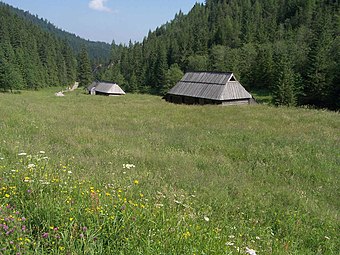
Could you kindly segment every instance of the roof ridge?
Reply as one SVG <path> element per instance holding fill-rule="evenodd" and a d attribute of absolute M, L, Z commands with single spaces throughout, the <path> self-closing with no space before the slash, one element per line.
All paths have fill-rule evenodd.
<path fill-rule="evenodd" d="M 224 84 L 220 83 L 216 83 L 208 82 L 194 81 L 184 81 L 186 80 L 180 82 L 187 83 L 195 83 L 202 84 L 217 85 L 224 86 L 227 84 L 222 83 Z"/>

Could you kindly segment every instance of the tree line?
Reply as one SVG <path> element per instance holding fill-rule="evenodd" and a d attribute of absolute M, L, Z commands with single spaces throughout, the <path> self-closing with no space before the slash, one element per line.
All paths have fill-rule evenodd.
<path fill-rule="evenodd" d="M 75 53 L 67 39 L 61 39 L 53 33 L 46 31 L 34 22 L 23 18 L 14 11 L 12 7 L 1 3 L 0 8 L 0 90 L 4 91 L 26 89 L 38 89 L 43 87 L 58 86 L 69 86 L 77 80 L 85 86 L 93 81 L 92 67 L 87 49 L 84 44 L 78 54 Z"/>
<path fill-rule="evenodd" d="M 153 32 L 149 32 L 142 42 L 131 42 L 127 45 L 112 45 L 110 63 L 97 74 L 100 79 L 116 81 L 127 91 L 161 94 L 165 93 L 181 76 L 185 71 L 214 71 L 221 72 L 232 71 L 244 86 L 250 90 L 265 90 L 273 95 L 273 100 L 276 105 L 309 105 L 339 109 L 340 97 L 340 25 L 339 4 L 338 0 L 241 0 L 235 1 L 229 0 L 206 0 L 205 4 L 197 3 L 186 16 L 181 12 L 177 13 L 173 20 L 159 27 Z"/>
<path fill-rule="evenodd" d="M 79 41 L 61 36 L 62 32 L 51 29 L 52 25 L 33 16 L 4 4 L 0 3 L 0 90 L 27 89 L 36 89 L 48 86 L 60 86 L 69 85 L 77 80 L 85 87 L 95 79 L 115 82 L 128 92 L 151 93 L 161 95 L 166 93 L 182 76 L 185 71 L 198 71 L 233 72 L 243 85 L 250 91 L 263 90 L 273 95 L 273 103 L 277 105 L 310 105 L 335 109 L 340 109 L 340 9 L 338 0 L 206 0 L 205 4 L 196 4 L 186 16 L 181 11 L 175 15 L 174 19 L 151 32 L 140 42 L 131 42 L 127 45 L 116 45 L 113 40 L 110 53 L 103 56 L 103 52 L 107 52 L 107 45 L 99 44 L 92 49 L 99 52 L 91 53 L 88 45 L 79 46 Z M 75 52 L 74 47 L 82 49 Z"/>

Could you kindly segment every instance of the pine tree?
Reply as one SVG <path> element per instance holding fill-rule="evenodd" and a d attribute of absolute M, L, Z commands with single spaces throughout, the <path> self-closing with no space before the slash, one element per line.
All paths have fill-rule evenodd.
<path fill-rule="evenodd" d="M 4 58 L 0 59 L 0 88 L 4 91 L 8 91 L 9 89 L 12 93 L 12 90 L 17 89 L 19 90 L 23 88 L 24 81 L 20 72 L 17 68 L 5 59 Z"/>
<path fill-rule="evenodd" d="M 90 62 L 89 57 L 87 51 L 85 47 L 82 47 L 81 51 L 78 57 L 78 77 L 79 85 L 85 87 L 89 85 L 92 81 L 93 77 Z"/>
<path fill-rule="evenodd" d="M 196 55 L 196 54 L 188 57 L 186 66 L 186 70 L 189 71 L 202 71 L 207 70 L 208 64 L 208 56 L 206 55 Z"/>
<path fill-rule="evenodd" d="M 164 95 L 183 77 L 183 73 L 179 67 L 178 64 L 173 64 L 167 71 L 165 77 L 165 83 L 163 87 L 162 88 L 161 94 Z"/>
<path fill-rule="evenodd" d="M 329 14 L 325 13 L 323 9 L 315 15 L 314 26 L 314 33 L 311 45 L 310 46 L 310 52 L 308 56 L 308 65 L 306 81 L 306 85 L 304 89 L 305 93 L 305 103 L 309 104 L 313 104 L 319 106 L 325 106 L 327 103 L 327 98 L 329 91 L 332 86 L 333 73 L 331 71 L 332 67 L 331 56 L 331 48 L 333 40 L 332 37 L 332 32 L 330 28 L 331 20 Z"/>
<path fill-rule="evenodd" d="M 222 72 L 226 72 L 225 57 L 226 49 L 224 46 L 220 45 L 216 45 L 212 47 L 210 53 L 210 68 L 208 68 L 212 71 Z"/>
<path fill-rule="evenodd" d="M 165 83 L 165 75 L 168 68 L 167 67 L 167 56 L 165 47 L 163 43 L 160 43 L 157 48 L 157 58 L 155 64 L 154 72 L 155 82 L 155 91 L 156 93 L 160 93 L 161 90 Z"/>
<path fill-rule="evenodd" d="M 296 82 L 296 77 L 293 70 L 289 59 L 287 55 L 282 55 L 284 56 L 279 56 L 277 61 L 276 68 L 276 79 L 274 83 L 273 92 L 273 103 L 276 105 L 291 106 L 295 106 L 297 102 L 298 89 Z"/>
<path fill-rule="evenodd" d="M 138 85 L 137 78 L 134 72 L 133 73 L 131 76 L 129 83 L 129 91 L 132 93 L 138 93 L 139 91 Z"/>
<path fill-rule="evenodd" d="M 66 82 L 67 84 L 71 84 L 75 82 L 76 78 L 77 68 L 76 70 L 77 63 L 71 48 L 65 39 L 62 43 L 61 48 L 63 58 L 65 63 L 66 73 Z"/>

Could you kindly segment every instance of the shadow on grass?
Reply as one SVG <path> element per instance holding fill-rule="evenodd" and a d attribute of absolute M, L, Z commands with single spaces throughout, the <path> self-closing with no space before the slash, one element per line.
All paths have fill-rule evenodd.
<path fill-rule="evenodd" d="M 5 90 L 0 90 L 0 93 L 3 94 L 21 94 L 21 91 L 19 90 L 11 90 L 13 91 Z"/>
<path fill-rule="evenodd" d="M 272 104 L 272 96 L 268 90 L 252 90 L 251 93 L 255 99 L 257 103 L 262 104 Z"/>

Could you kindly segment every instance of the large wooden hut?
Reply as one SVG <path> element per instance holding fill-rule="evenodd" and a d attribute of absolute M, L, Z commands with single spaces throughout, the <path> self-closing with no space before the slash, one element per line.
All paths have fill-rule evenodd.
<path fill-rule="evenodd" d="M 118 84 L 114 83 L 100 82 L 93 82 L 87 89 L 89 94 L 94 95 L 101 95 L 114 96 L 125 95 L 125 92 L 120 88 Z"/>
<path fill-rule="evenodd" d="M 255 101 L 251 94 L 236 80 L 233 73 L 199 72 L 188 72 L 183 77 L 165 96 L 165 99 L 170 102 L 176 103 L 197 104 L 216 104 L 225 105 L 248 104 L 255 103 Z"/>

